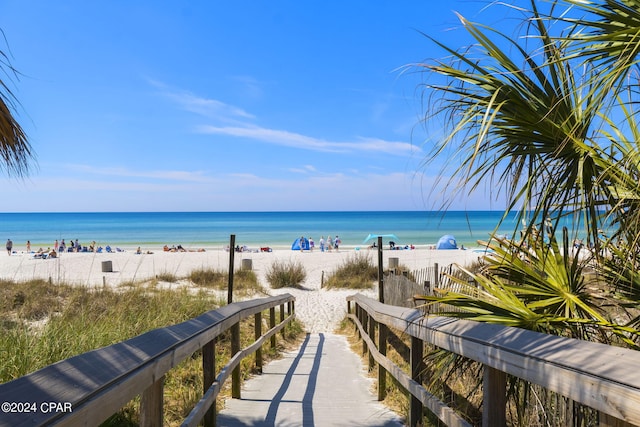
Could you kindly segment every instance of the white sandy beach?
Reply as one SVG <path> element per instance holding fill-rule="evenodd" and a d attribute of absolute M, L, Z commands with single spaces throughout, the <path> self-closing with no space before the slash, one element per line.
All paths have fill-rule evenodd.
<path fill-rule="evenodd" d="M 151 249 L 152 254 L 137 255 L 133 249 L 115 253 L 65 253 L 54 259 L 35 259 L 29 254 L 20 251 L 10 256 L 5 253 L 0 256 L 0 278 L 19 281 L 40 278 L 56 283 L 67 283 L 86 286 L 114 286 L 127 281 L 142 281 L 163 273 L 170 273 L 178 277 L 186 277 L 193 269 L 229 269 L 229 252 L 221 249 L 208 249 L 204 252 L 163 252 L 161 248 Z M 304 323 L 308 332 L 332 332 L 346 314 L 346 296 L 353 294 L 353 290 L 328 290 L 320 288 L 324 272 L 325 277 L 357 252 L 353 249 L 342 249 L 338 252 L 302 252 L 282 249 L 271 252 L 243 252 L 234 254 L 234 265 L 236 269 L 241 268 L 243 259 L 249 259 L 260 283 L 267 289 L 266 272 L 274 261 L 299 261 L 305 268 L 307 276 L 302 289 L 289 288 L 270 290 L 270 294 L 290 293 L 296 297 L 296 312 L 298 319 Z M 444 266 L 454 263 L 465 265 L 479 258 L 480 253 L 469 250 L 433 250 L 420 248 L 413 250 L 383 250 L 383 261 L 386 269 L 390 257 L 398 258 L 400 264 L 414 270 L 431 266 L 435 263 Z M 102 272 L 104 261 L 111 261 L 113 272 Z M 367 253 L 377 264 L 377 251 L 361 250 L 360 253 Z M 371 291 L 362 292 L 372 297 L 377 298 L 377 290 L 375 286 Z"/>

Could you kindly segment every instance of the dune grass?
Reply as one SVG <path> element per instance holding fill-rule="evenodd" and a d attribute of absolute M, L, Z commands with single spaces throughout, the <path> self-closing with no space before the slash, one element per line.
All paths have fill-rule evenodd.
<path fill-rule="evenodd" d="M 378 277 L 378 268 L 373 262 L 370 256 L 359 253 L 350 256 L 333 272 L 329 275 L 324 284 L 325 288 L 363 289 L 367 289 L 371 288 Z"/>
<path fill-rule="evenodd" d="M 300 288 L 302 283 L 306 278 L 306 272 L 303 265 L 297 261 L 290 261 L 286 262 L 282 261 L 274 261 L 266 272 L 266 277 L 270 287 L 274 289 L 288 287 Z"/>
<path fill-rule="evenodd" d="M 134 337 L 150 330 L 182 322 L 226 303 L 207 289 L 199 290 L 182 286 L 172 289 L 156 287 L 157 281 L 136 284 L 128 283 L 126 287 L 110 288 L 90 288 L 61 285 L 52 286 L 46 281 L 37 280 L 21 283 L 0 281 L 0 360 L 0 383 L 9 381 L 61 360 Z M 202 364 L 198 352 L 167 373 L 165 381 L 165 425 L 179 425 L 202 394 Z M 135 398 L 107 421 L 104 425 L 137 425 L 139 398 Z M 278 340 L 279 347 L 273 351 L 268 344 L 263 349 L 263 357 L 267 360 L 302 334 L 302 327 L 294 321 L 293 327 L 287 329 L 286 341 Z M 224 334 L 218 339 L 216 359 L 217 370 L 221 369 L 230 357 L 229 334 Z M 243 347 L 253 340 L 254 328 L 252 316 L 241 323 L 241 343 Z M 251 375 L 253 358 L 246 358 L 240 366 L 244 377 Z"/>
<path fill-rule="evenodd" d="M 198 269 L 192 271 L 188 277 L 191 282 L 196 285 L 205 288 L 215 289 L 220 291 L 228 289 L 228 284 L 229 276 L 226 271 L 214 269 Z M 265 290 L 258 282 L 256 274 L 251 270 L 242 269 L 234 272 L 234 280 L 233 287 L 234 293 L 241 297 L 256 294 L 266 294 Z"/>

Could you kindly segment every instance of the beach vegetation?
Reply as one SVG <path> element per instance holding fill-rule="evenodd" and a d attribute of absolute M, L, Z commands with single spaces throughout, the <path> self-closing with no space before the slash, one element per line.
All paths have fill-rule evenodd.
<path fill-rule="evenodd" d="M 54 286 L 42 280 L 23 282 L 1 281 L 0 287 L 0 352 L 3 362 L 0 366 L 0 382 L 6 382 L 70 357 L 132 338 L 150 330 L 179 323 L 226 304 L 223 300 L 204 289 L 196 292 L 185 287 L 166 289 L 149 286 L 143 283 L 125 288 L 92 288 L 59 284 Z M 202 395 L 202 363 L 197 353 L 167 373 L 164 389 L 165 425 L 179 425 Z M 277 357 L 278 353 L 297 342 L 302 335 L 302 326 L 296 321 L 285 329 L 285 340 L 280 340 L 275 350 L 267 344 L 262 348 L 265 360 Z M 103 425 L 139 425 L 139 398 L 136 398 L 107 420 Z M 217 341 L 216 370 L 219 371 L 230 358 L 229 334 L 223 334 Z M 254 316 L 241 322 L 241 346 L 247 346 L 254 338 Z M 253 373 L 253 359 L 247 358 L 241 362 L 242 377 L 246 378 Z M 225 389 L 221 395 L 225 396 L 231 393 Z"/>
<path fill-rule="evenodd" d="M 209 269 L 204 268 L 194 270 L 189 274 L 188 279 L 195 285 L 205 288 L 209 288 L 221 291 L 228 289 L 229 276 L 227 271 L 216 269 Z M 258 282 L 256 274 L 251 270 L 242 269 L 234 272 L 234 281 L 233 285 L 234 291 L 247 296 L 258 294 L 265 294 L 265 290 Z"/>
<path fill-rule="evenodd" d="M 324 287 L 328 289 L 334 288 L 349 289 L 370 289 L 378 278 L 378 268 L 373 262 L 371 256 L 359 253 L 355 253 L 348 256 L 334 271 L 330 273 L 324 283 Z"/>
<path fill-rule="evenodd" d="M 228 282 L 228 275 L 226 271 L 215 269 L 200 268 L 194 270 L 189 274 L 188 279 L 197 286 L 206 287 L 210 287 L 222 290 L 227 288 Z"/>
<path fill-rule="evenodd" d="M 155 279 L 160 282 L 176 283 L 179 279 L 176 275 L 170 272 L 166 271 L 158 273 L 155 277 Z"/>
<path fill-rule="evenodd" d="M 433 314 L 519 327 L 545 333 L 640 349 L 640 166 L 640 125 L 636 111 L 638 99 L 637 63 L 640 52 L 640 3 L 621 0 L 591 1 L 568 0 L 530 1 L 527 7 L 517 7 L 522 24 L 508 30 L 494 28 L 459 17 L 462 27 L 475 43 L 459 49 L 430 38 L 447 55 L 442 59 L 416 65 L 424 74 L 425 124 L 436 123 L 439 136 L 424 165 L 444 164 L 440 174 L 445 184 L 443 210 L 461 195 L 487 189 L 493 198 L 506 200 L 504 218 L 513 210 L 519 215 L 511 239 L 492 235 L 481 269 L 466 272 L 473 281 L 450 278 L 458 286 L 426 298 Z M 515 382 L 509 387 L 518 418 L 525 415 L 526 404 L 522 397 L 532 394 L 532 387 Z M 450 355 L 442 355 L 439 364 L 443 375 L 460 362 Z M 574 228 L 563 228 L 559 224 L 569 217 Z M 515 9 L 516 5 L 493 5 Z"/>
<path fill-rule="evenodd" d="M 460 165 L 441 174 L 449 177 L 450 203 L 462 191 L 472 192 L 486 185 L 507 199 L 505 214 L 517 210 L 520 227 L 510 241 L 494 236 L 488 244 L 493 253 L 485 257 L 488 268 L 472 276 L 480 291 L 471 296 L 449 292 L 439 300 L 457 308 L 456 312 L 445 309 L 441 314 L 503 324 L 638 348 L 640 319 L 633 310 L 639 306 L 640 224 L 640 150 L 638 125 L 634 105 L 637 101 L 637 82 L 632 79 L 640 44 L 634 33 L 640 29 L 640 5 L 613 0 L 600 4 L 569 0 L 545 2 L 531 1 L 529 9 L 520 9 L 527 25 L 519 27 L 524 32 L 514 36 L 460 17 L 462 26 L 475 41 L 472 61 L 469 48 L 455 49 L 433 40 L 449 55 L 445 60 L 419 65 L 432 80 L 423 86 L 429 107 L 424 120 L 446 124 L 447 130 L 426 160 L 427 165 L 446 155 L 448 165 Z M 573 217 L 574 230 L 561 229 L 558 222 L 564 217 Z M 608 288 L 610 298 L 602 299 L 602 287 Z"/>
<path fill-rule="evenodd" d="M 301 288 L 303 283 L 306 278 L 306 271 L 303 265 L 298 261 L 288 260 L 290 261 L 274 261 L 268 268 L 266 274 L 266 278 L 271 288 L 276 289 L 288 287 Z"/>

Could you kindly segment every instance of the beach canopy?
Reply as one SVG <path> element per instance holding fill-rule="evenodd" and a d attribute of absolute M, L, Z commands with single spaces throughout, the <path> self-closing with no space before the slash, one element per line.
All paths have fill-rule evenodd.
<path fill-rule="evenodd" d="M 303 238 L 302 244 L 300 238 L 298 238 L 293 242 L 291 250 L 300 250 L 301 248 L 301 243 L 302 245 L 302 249 L 305 250 L 309 250 L 309 242 L 307 238 Z"/>
<path fill-rule="evenodd" d="M 362 243 L 365 244 L 370 241 L 378 238 L 379 237 L 383 237 L 383 239 L 392 240 L 396 241 L 400 239 L 394 234 L 369 234 Z"/>
<path fill-rule="evenodd" d="M 443 235 L 438 241 L 436 245 L 436 249 L 457 249 L 457 243 L 455 237 L 451 235 Z"/>

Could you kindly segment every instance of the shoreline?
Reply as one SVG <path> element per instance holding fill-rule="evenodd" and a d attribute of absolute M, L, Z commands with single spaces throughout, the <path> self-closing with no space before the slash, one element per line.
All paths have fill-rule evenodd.
<path fill-rule="evenodd" d="M 105 250 L 106 246 L 110 246 L 114 252 L 135 252 L 139 246 L 143 253 L 149 251 L 156 253 L 163 252 L 163 244 L 158 243 L 140 244 L 123 243 L 119 245 L 97 245 L 102 248 L 102 253 L 106 253 Z M 174 243 L 167 243 L 169 247 L 180 245 L 188 252 L 209 251 L 221 251 L 228 252 L 229 242 L 222 244 L 206 244 L 198 245 Z M 265 245 L 253 243 L 251 244 L 240 244 L 236 241 L 236 245 L 248 247 L 247 253 L 255 253 L 260 252 L 260 248 L 268 247 L 275 251 L 281 251 L 300 252 L 291 249 L 291 244 L 285 244 Z M 392 252 L 398 252 L 420 250 L 435 250 L 436 242 L 427 244 L 413 244 L 413 249 L 409 248 L 407 249 L 401 248 L 393 250 Z M 345 251 L 369 251 L 374 249 L 365 244 L 363 245 L 345 244 L 340 245 L 340 252 Z M 445 251 L 468 251 L 480 250 L 485 247 L 477 244 L 472 246 L 462 245 L 457 249 L 437 250 L 441 252 Z M 47 244 L 31 243 L 31 254 L 36 253 L 40 248 L 44 251 L 53 249 L 53 244 Z M 14 241 L 13 246 L 13 255 L 27 255 L 26 245 L 23 243 L 17 245 Z M 316 247 L 313 251 L 305 250 L 305 253 L 309 252 L 313 253 L 320 252 L 316 241 Z M 87 254 L 98 253 L 97 251 L 83 251 L 79 253 Z M 383 249 L 385 252 L 389 250 L 386 244 Z M 66 251 L 62 254 L 71 254 L 77 252 L 70 252 Z M 67 251 L 69 248 L 67 243 Z"/>
<path fill-rule="evenodd" d="M 127 248 L 141 247 L 150 250 L 167 245 L 181 245 L 185 247 L 212 249 L 223 248 L 230 243 L 230 235 L 236 235 L 235 243 L 252 247 L 269 246 L 275 249 L 290 249 L 293 242 L 301 236 L 312 237 L 318 245 L 321 236 L 339 235 L 345 247 L 353 248 L 366 246 L 365 239 L 371 234 L 394 234 L 396 244 L 423 246 L 436 244 L 443 235 L 454 235 L 459 246 L 476 247 L 478 240 L 488 240 L 490 233 L 495 232 L 502 215 L 496 212 L 486 211 L 469 212 L 457 211 L 442 213 L 431 211 L 320 212 L 302 211 L 300 212 L 136 212 L 48 213 L 0 214 L 3 224 L 4 238 L 12 240 L 16 249 L 23 250 L 28 239 L 33 249 L 53 247 L 55 240 L 68 242 L 78 239 L 83 246 L 95 241 L 97 245 Z M 507 220 L 501 227 L 500 233 L 512 233 L 516 223 Z"/>

